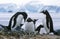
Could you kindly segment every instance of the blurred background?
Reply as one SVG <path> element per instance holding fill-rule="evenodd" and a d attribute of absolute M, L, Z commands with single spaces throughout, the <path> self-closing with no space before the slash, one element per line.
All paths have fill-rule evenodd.
<path fill-rule="evenodd" d="M 0 0 L 0 24 L 7 25 L 8 25 L 9 22 L 8 22 L 11 16 L 17 12 L 21 12 L 24 11 L 28 13 L 26 14 L 30 15 L 28 16 L 34 19 L 42 19 L 43 18 L 41 14 L 40 15 L 40 11 L 44 10 L 48 10 L 53 20 L 54 30 L 56 30 L 60 29 L 60 0 Z M 38 24 L 42 21 L 40 20 L 38 21 L 37 21 L 36 25 L 40 25 Z"/>

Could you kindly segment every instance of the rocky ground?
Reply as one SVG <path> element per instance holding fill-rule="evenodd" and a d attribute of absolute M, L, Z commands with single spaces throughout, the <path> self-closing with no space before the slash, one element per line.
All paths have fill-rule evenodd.
<path fill-rule="evenodd" d="M 8 31 L 5 31 L 3 30 L 1 31 L 0 32 L 0 39 L 60 39 L 60 36 L 54 35 L 44 35 L 46 34 L 42 35 L 28 35 L 25 33 L 21 31 L 19 32 L 15 31 L 17 32 L 13 31 L 14 32 L 10 31 L 12 32 Z"/>
<path fill-rule="evenodd" d="M 0 35 L 0 39 L 60 39 L 60 36 L 52 35 L 41 35 L 31 36 L 27 35 L 21 36 L 14 36 L 6 35 L 8 36 L 4 35 Z"/>

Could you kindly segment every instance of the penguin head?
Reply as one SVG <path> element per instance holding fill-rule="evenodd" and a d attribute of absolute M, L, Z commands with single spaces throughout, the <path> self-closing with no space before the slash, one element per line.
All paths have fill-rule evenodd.
<path fill-rule="evenodd" d="M 24 18 L 24 22 L 26 20 L 28 16 L 26 12 L 23 12 L 24 17 L 23 15 Z"/>
<path fill-rule="evenodd" d="M 26 20 L 28 16 L 26 12 L 16 12 L 19 14 L 23 15 L 24 21 Z"/>
<path fill-rule="evenodd" d="M 42 10 L 44 11 L 39 12 L 47 15 L 49 12 L 46 10 Z"/>
<path fill-rule="evenodd" d="M 33 21 L 30 17 L 29 19 L 28 17 L 27 22 L 32 22 Z"/>

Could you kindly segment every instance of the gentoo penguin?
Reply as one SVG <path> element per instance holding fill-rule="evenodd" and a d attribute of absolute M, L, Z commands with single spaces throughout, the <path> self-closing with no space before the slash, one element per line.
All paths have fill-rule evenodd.
<path fill-rule="evenodd" d="M 39 13 L 44 13 L 42 14 L 46 15 L 46 17 L 43 21 L 45 20 L 45 23 L 43 25 L 45 29 L 48 34 L 51 33 L 57 34 L 58 33 L 54 31 L 53 26 L 53 21 L 48 11 L 46 10 L 44 10 Z"/>
<path fill-rule="evenodd" d="M 10 20 L 9 25 L 10 27 L 11 25 L 12 29 L 15 29 L 18 25 L 21 29 L 22 24 L 23 26 L 22 22 L 24 18 L 24 23 L 27 17 L 28 16 L 26 12 L 18 12 L 12 16 Z M 12 26 L 12 22 L 13 20 L 13 24 Z"/>
<path fill-rule="evenodd" d="M 28 34 L 33 33 L 35 32 L 33 20 L 30 18 L 28 18 L 25 24 L 25 30 Z"/>
<path fill-rule="evenodd" d="M 11 17 L 9 23 L 7 27 L 8 30 L 11 30 L 11 27 L 13 29 L 13 28 L 16 28 L 17 26 L 20 26 L 21 27 L 23 24 L 21 24 L 22 20 L 24 19 L 24 22 L 26 20 L 27 16 L 28 16 L 26 12 L 18 12 Z M 4 28 L 5 26 L 1 25 Z M 13 22 L 13 23 L 12 22 Z M 13 24 L 13 25 L 12 25 Z"/>

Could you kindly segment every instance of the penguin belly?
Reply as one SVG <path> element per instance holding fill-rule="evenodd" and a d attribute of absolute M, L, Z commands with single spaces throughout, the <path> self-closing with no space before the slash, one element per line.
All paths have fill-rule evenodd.
<path fill-rule="evenodd" d="M 25 31 L 29 33 L 31 33 L 35 31 L 34 28 L 34 23 L 32 22 L 26 22 L 25 27 Z"/>
<path fill-rule="evenodd" d="M 44 15 L 44 17 L 42 21 L 43 23 L 43 25 L 47 33 L 51 32 L 50 31 L 47 26 L 46 21 L 46 15 Z"/>
<path fill-rule="evenodd" d="M 20 26 L 21 23 L 22 25 L 23 18 L 22 14 L 21 16 L 20 14 L 17 19 L 17 21 L 16 26 Z"/>
<path fill-rule="evenodd" d="M 14 28 L 12 28 L 12 30 L 16 30 L 14 29 L 19 26 L 20 27 L 21 27 L 20 24 L 22 24 L 23 17 L 24 16 L 20 15 L 16 18 L 16 24 Z"/>
<path fill-rule="evenodd" d="M 44 29 L 46 28 L 41 28 L 40 33 L 41 34 L 47 34 L 46 30 Z"/>

